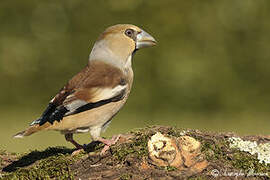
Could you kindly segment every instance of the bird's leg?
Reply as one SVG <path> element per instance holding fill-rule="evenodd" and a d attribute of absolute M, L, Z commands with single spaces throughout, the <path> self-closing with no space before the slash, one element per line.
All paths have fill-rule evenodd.
<path fill-rule="evenodd" d="M 67 133 L 69 134 L 65 134 L 65 139 L 69 142 L 73 144 L 76 148 L 78 150 L 76 150 L 71 154 L 73 155 L 77 154 L 83 150 L 84 150 L 82 145 L 81 145 L 74 140 L 73 138 L 73 134 L 71 133 Z"/>
<path fill-rule="evenodd" d="M 105 154 L 105 152 L 109 149 L 111 145 L 114 145 L 119 139 L 121 135 L 116 135 L 118 136 L 114 136 L 110 139 L 106 139 L 102 138 L 101 137 L 96 140 L 100 142 L 101 142 L 105 145 L 101 152 L 101 154 Z"/>

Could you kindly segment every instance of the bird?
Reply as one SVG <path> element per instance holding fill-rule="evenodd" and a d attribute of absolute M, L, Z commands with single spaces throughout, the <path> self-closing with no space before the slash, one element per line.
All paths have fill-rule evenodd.
<path fill-rule="evenodd" d="M 126 102 L 131 91 L 134 75 L 132 67 L 132 58 L 139 49 L 156 45 L 156 41 L 152 36 L 142 29 L 132 24 L 118 24 L 109 27 L 100 35 L 94 44 L 89 56 L 87 65 L 78 73 L 69 80 L 59 91 L 53 99 L 49 102 L 47 107 L 40 117 L 33 121 L 26 130 L 20 132 L 13 136 L 15 138 L 22 138 L 33 134 L 40 131 L 51 130 L 60 131 L 61 134 L 64 134 L 66 140 L 74 145 L 78 151 L 85 147 L 77 142 L 73 139 L 73 134 L 90 132 L 93 141 L 98 141 L 104 144 L 104 147 L 100 153 L 105 153 L 110 147 L 118 141 L 119 136 L 113 136 L 112 139 L 101 138 L 100 134 L 105 131 L 115 115 L 116 115 Z"/>

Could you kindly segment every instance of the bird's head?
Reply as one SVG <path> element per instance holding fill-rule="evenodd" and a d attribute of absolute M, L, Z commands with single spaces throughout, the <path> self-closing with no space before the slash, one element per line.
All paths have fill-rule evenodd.
<path fill-rule="evenodd" d="M 128 59 L 130 59 L 133 53 L 137 50 L 146 47 L 154 46 L 156 44 L 156 40 L 150 35 L 139 27 L 129 24 L 119 24 L 110 27 L 105 30 L 100 36 L 96 42 L 94 46 L 90 55 L 90 60 L 94 59 L 108 61 L 112 63 L 117 65 L 121 64 L 123 65 L 127 63 Z"/>

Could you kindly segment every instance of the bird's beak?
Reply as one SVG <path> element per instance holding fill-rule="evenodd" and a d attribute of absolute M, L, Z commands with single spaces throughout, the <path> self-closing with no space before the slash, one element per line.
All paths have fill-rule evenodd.
<path fill-rule="evenodd" d="M 156 40 L 150 35 L 146 32 L 145 31 L 141 31 L 141 32 L 137 34 L 136 45 L 136 49 L 144 48 L 146 47 L 150 47 L 156 45 Z"/>

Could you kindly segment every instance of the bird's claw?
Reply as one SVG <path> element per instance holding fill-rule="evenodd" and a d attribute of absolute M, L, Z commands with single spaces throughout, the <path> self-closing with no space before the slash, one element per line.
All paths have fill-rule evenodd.
<path fill-rule="evenodd" d="M 98 141 L 102 142 L 105 146 L 104 147 L 101 151 L 101 153 L 99 154 L 103 155 L 107 152 L 111 145 L 117 144 L 116 143 L 119 139 L 121 136 L 122 135 L 116 135 L 118 136 L 114 136 L 110 139 L 99 138 Z"/>
<path fill-rule="evenodd" d="M 85 150 L 84 149 L 82 146 L 82 148 L 78 148 L 72 152 L 71 156 L 73 156 L 77 155 Z"/>

